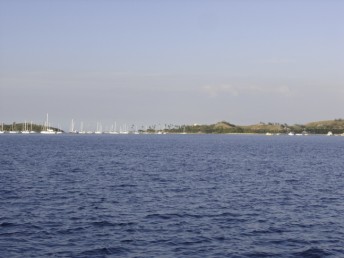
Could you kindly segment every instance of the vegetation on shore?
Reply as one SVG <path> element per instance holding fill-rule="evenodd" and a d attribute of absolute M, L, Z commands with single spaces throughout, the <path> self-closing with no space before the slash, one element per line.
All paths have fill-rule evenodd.
<path fill-rule="evenodd" d="M 278 133 L 285 134 L 290 132 L 297 133 L 304 133 L 306 132 L 312 134 L 326 134 L 330 131 L 336 134 L 340 134 L 344 132 L 344 119 L 336 119 L 334 120 L 313 122 L 302 125 L 302 124 L 289 125 L 285 123 L 284 124 L 278 123 L 265 123 L 261 122 L 257 124 L 245 126 L 235 125 L 225 121 L 222 121 L 215 124 L 207 125 L 189 125 L 177 126 L 172 128 L 168 128 L 163 131 L 171 133 L 210 133 L 214 134 L 229 133 L 254 133 L 258 134 L 273 133 Z"/>

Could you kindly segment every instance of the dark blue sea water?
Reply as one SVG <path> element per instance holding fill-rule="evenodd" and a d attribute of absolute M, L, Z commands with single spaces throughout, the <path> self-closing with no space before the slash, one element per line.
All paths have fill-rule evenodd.
<path fill-rule="evenodd" d="M 78 135 L 0 135 L 0 257 L 269 257 L 344 257 L 344 137 L 308 136 L 304 137 L 241 135 Z"/>

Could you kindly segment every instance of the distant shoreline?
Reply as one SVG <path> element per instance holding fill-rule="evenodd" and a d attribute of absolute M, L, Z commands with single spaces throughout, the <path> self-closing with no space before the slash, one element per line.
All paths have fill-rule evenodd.
<path fill-rule="evenodd" d="M 253 125 L 237 125 L 224 121 L 219 122 L 215 124 L 203 125 L 194 124 L 192 125 L 166 125 L 157 127 L 156 125 L 146 126 L 145 128 L 132 125 L 130 128 L 124 126 L 125 130 L 124 129 L 117 130 L 113 128 L 109 131 L 104 131 L 100 129 L 87 131 L 74 129 L 70 132 L 66 132 L 56 127 L 47 127 L 43 125 L 29 123 L 18 123 L 6 124 L 0 123 L 0 134 L 33 133 L 43 133 L 48 131 L 52 134 L 57 133 L 92 134 L 247 134 L 286 135 L 338 135 L 344 135 L 344 119 L 336 119 L 334 120 L 330 120 L 313 122 L 302 125 L 302 124 L 289 125 L 285 123 L 265 123 L 261 122 Z"/>

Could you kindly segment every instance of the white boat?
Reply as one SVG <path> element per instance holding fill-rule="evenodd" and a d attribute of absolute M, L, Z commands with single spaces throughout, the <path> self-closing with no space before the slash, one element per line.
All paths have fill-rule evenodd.
<path fill-rule="evenodd" d="M 103 132 L 102 131 L 102 127 L 101 123 L 97 122 L 97 127 L 95 132 L 93 133 L 98 134 L 102 134 Z"/>
<path fill-rule="evenodd" d="M 25 120 L 24 124 L 24 128 L 21 129 L 24 129 L 20 132 L 23 134 L 28 134 L 31 132 L 28 130 L 28 126 Z"/>
<path fill-rule="evenodd" d="M 118 134 L 116 127 L 116 123 L 115 121 L 115 126 L 112 125 L 112 130 L 108 132 L 110 133 L 108 134 Z"/>
<path fill-rule="evenodd" d="M 0 130 L 0 134 L 3 134 L 4 133 L 4 129 L 3 128 L 4 124 L 2 122 L 2 129 Z"/>
<path fill-rule="evenodd" d="M 48 128 L 48 129 L 43 130 L 39 133 L 44 134 L 55 134 L 57 133 L 53 130 Z"/>
<path fill-rule="evenodd" d="M 8 132 L 11 134 L 17 134 L 20 132 L 18 131 L 17 131 L 13 128 L 15 127 L 14 124 L 13 122 L 11 130 Z"/>
<path fill-rule="evenodd" d="M 56 132 L 52 129 L 50 128 L 48 119 L 48 115 L 47 113 L 47 118 L 45 124 L 44 122 L 43 130 L 39 133 L 44 134 L 56 134 Z"/>
<path fill-rule="evenodd" d="M 292 132 L 288 133 L 289 136 L 293 136 L 296 135 Z"/>
<path fill-rule="evenodd" d="M 330 130 L 327 134 L 327 136 L 333 136 L 333 134 Z"/>
<path fill-rule="evenodd" d="M 129 131 L 127 130 L 127 126 L 125 123 L 123 130 L 122 129 L 120 126 L 120 134 L 129 134 Z"/>
<path fill-rule="evenodd" d="M 185 130 L 186 130 L 185 127 L 185 125 L 183 131 L 181 134 L 187 134 Z"/>
<path fill-rule="evenodd" d="M 77 132 L 74 127 L 74 119 L 72 119 L 71 124 L 70 132 L 68 133 L 77 133 Z"/>
<path fill-rule="evenodd" d="M 273 134 L 269 132 L 267 132 L 266 135 L 268 136 L 272 136 Z"/>
<path fill-rule="evenodd" d="M 83 126 L 83 122 L 81 122 L 80 127 L 79 134 L 86 134 L 86 131 L 84 131 Z"/>
<path fill-rule="evenodd" d="M 35 131 L 33 131 L 32 124 L 32 120 L 31 123 L 30 134 L 33 134 L 37 132 Z"/>

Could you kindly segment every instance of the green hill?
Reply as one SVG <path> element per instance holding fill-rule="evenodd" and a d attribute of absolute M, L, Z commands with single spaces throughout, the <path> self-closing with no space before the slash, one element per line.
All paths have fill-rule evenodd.
<path fill-rule="evenodd" d="M 231 124 L 231 123 L 224 121 L 219 122 L 215 124 L 205 125 L 187 125 L 179 126 L 172 128 L 166 129 L 165 132 L 172 133 L 180 133 L 184 132 L 189 133 L 210 133 L 214 134 L 221 133 L 256 133 L 260 134 L 271 133 L 287 133 L 291 132 L 298 133 L 306 132 L 314 134 L 327 134 L 330 130 L 335 134 L 340 134 L 344 132 L 344 119 L 337 119 L 335 120 L 321 121 L 308 123 L 303 125 L 299 124 L 292 125 L 276 123 L 262 123 L 251 125 L 243 126 Z"/>
<path fill-rule="evenodd" d="M 14 123 L 10 124 L 4 124 L 3 127 L 4 131 L 23 131 L 25 126 L 24 127 L 24 123 Z M 29 131 L 41 132 L 43 130 L 43 126 L 38 124 L 32 124 L 32 128 L 30 123 L 27 126 Z M 59 131 L 63 132 L 63 131 L 57 128 L 51 127 L 51 129 L 55 131 Z M 0 131 L 1 129 L 1 124 L 0 126 Z"/>
<path fill-rule="evenodd" d="M 334 120 L 330 120 L 313 122 L 305 124 L 305 129 L 310 132 L 312 133 L 323 134 L 328 133 L 326 132 L 331 131 L 336 134 L 343 133 L 344 131 L 344 119 L 336 119 Z"/>

